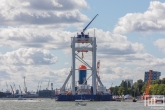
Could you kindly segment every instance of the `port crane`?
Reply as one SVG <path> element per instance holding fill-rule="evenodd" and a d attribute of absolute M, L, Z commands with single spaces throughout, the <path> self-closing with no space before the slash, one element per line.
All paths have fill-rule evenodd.
<path fill-rule="evenodd" d="M 26 94 L 27 92 L 27 90 L 25 78 L 24 76 L 24 90 Z"/>
<path fill-rule="evenodd" d="M 22 95 L 22 91 L 20 85 L 19 86 L 19 87 L 21 95 Z"/>
<path fill-rule="evenodd" d="M 14 93 L 14 91 L 12 86 L 10 85 L 12 92 L 13 95 Z"/>
<path fill-rule="evenodd" d="M 37 90 L 39 93 L 39 87 L 40 81 L 38 83 Z"/>
<path fill-rule="evenodd" d="M 48 84 L 48 85 L 46 89 L 48 90 L 50 81 L 49 79 Z"/>
<path fill-rule="evenodd" d="M 98 13 L 89 23 L 83 30 L 81 33 L 83 37 L 84 35 L 84 33 L 85 31 L 92 22 L 98 15 Z"/>
<path fill-rule="evenodd" d="M 40 83 L 40 86 L 39 90 L 41 90 L 41 88 L 42 80 Z"/>
<path fill-rule="evenodd" d="M 14 81 L 13 83 L 13 87 L 15 90 L 16 92 L 16 87 Z"/>
<path fill-rule="evenodd" d="M 9 91 L 7 82 L 6 81 L 7 91 Z"/>
<path fill-rule="evenodd" d="M 150 70 L 150 72 L 148 80 L 146 89 L 142 97 L 143 100 L 146 99 L 150 98 L 149 92 L 151 83 L 152 78 L 151 80 L 152 76 L 152 72 L 154 71 Z"/>

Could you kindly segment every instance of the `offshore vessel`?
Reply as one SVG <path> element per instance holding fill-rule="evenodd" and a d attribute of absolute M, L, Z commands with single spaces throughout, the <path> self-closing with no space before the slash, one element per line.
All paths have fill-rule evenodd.
<path fill-rule="evenodd" d="M 69 101 L 82 100 L 82 97 L 84 100 L 99 101 L 111 101 L 112 99 L 112 95 L 106 89 L 106 88 L 101 81 L 97 73 L 98 72 L 96 69 L 96 37 L 89 37 L 89 34 L 86 34 L 84 33 L 87 28 L 91 23 L 97 16 L 99 14 L 97 14 L 82 31 L 81 34 L 77 34 L 77 37 L 71 37 L 72 58 L 72 67 L 70 72 L 62 87 L 61 86 L 60 90 L 56 90 L 56 101 Z M 89 50 L 92 54 L 92 62 L 91 67 L 83 58 L 83 52 L 88 52 Z M 65 89 L 70 77 L 72 77 L 72 87 L 69 91 Z M 75 81 L 75 74 L 78 69 L 79 77 L 78 83 L 76 86 Z M 77 70 L 76 67 L 75 63 L 76 59 L 82 63 Z M 88 85 L 87 81 L 91 76 L 92 78 L 92 85 Z M 91 74 L 87 79 L 87 70 L 92 72 Z M 82 58 L 77 54 L 81 52 L 82 52 Z M 83 45 L 86 44 L 86 46 Z M 96 81 L 97 78 L 97 83 Z"/>

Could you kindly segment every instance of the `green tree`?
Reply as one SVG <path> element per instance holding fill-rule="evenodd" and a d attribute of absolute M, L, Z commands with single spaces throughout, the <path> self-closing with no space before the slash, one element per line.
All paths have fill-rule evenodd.
<path fill-rule="evenodd" d="M 161 81 L 162 84 L 165 84 L 165 79 L 164 77 Z"/>
<path fill-rule="evenodd" d="M 119 87 L 118 92 L 119 95 L 124 95 L 125 89 L 124 91 L 124 87 Z"/>

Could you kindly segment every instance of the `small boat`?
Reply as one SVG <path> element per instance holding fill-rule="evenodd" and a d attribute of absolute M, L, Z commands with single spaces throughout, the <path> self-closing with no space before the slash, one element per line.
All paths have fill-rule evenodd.
<path fill-rule="evenodd" d="M 86 103 L 82 100 L 78 100 L 77 102 L 75 99 L 76 103 L 75 105 L 80 106 L 86 106 L 88 104 Z"/>
<path fill-rule="evenodd" d="M 133 99 L 133 102 L 136 102 L 137 100 L 138 99 Z"/>

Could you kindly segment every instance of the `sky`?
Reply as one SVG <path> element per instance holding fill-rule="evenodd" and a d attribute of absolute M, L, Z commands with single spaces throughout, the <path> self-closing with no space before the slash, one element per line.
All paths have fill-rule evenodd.
<path fill-rule="evenodd" d="M 87 29 L 85 33 L 89 33 L 90 37 L 94 37 L 94 29 L 97 42 L 97 61 L 100 60 L 100 68 L 99 72 L 101 80 L 106 87 L 115 86 L 120 84 L 122 80 L 129 79 L 133 79 L 134 82 L 140 79 L 144 80 L 144 75 L 145 71 L 153 70 L 161 72 L 161 78 L 165 77 L 165 37 L 164 39 L 165 31 L 165 4 L 164 0 L 135 0 L 137 1 L 129 0 L 122 1 L 116 0 L 115 1 L 109 0 L 32 0 L 0 0 L 0 65 L 0 91 L 5 91 L 15 84 L 17 90 L 20 85 L 23 90 L 24 84 L 24 76 L 26 79 L 26 83 L 28 91 L 36 91 L 38 87 L 38 84 L 41 85 L 41 89 L 46 89 L 49 81 L 54 84 L 53 88 L 60 88 L 66 79 L 71 69 L 71 37 L 75 36 L 83 30 L 83 29 L 97 13 L 99 14 Z M 84 58 L 91 66 L 91 53 L 84 53 Z M 77 61 L 76 61 L 76 68 L 83 64 Z M 91 85 L 91 77 L 87 83 Z M 70 79 L 67 86 L 69 87 L 71 81 Z M 78 72 L 76 72 L 76 82 L 77 80 Z M 91 74 L 89 70 L 87 76 Z M 78 56 L 82 56 L 80 52 Z"/>

